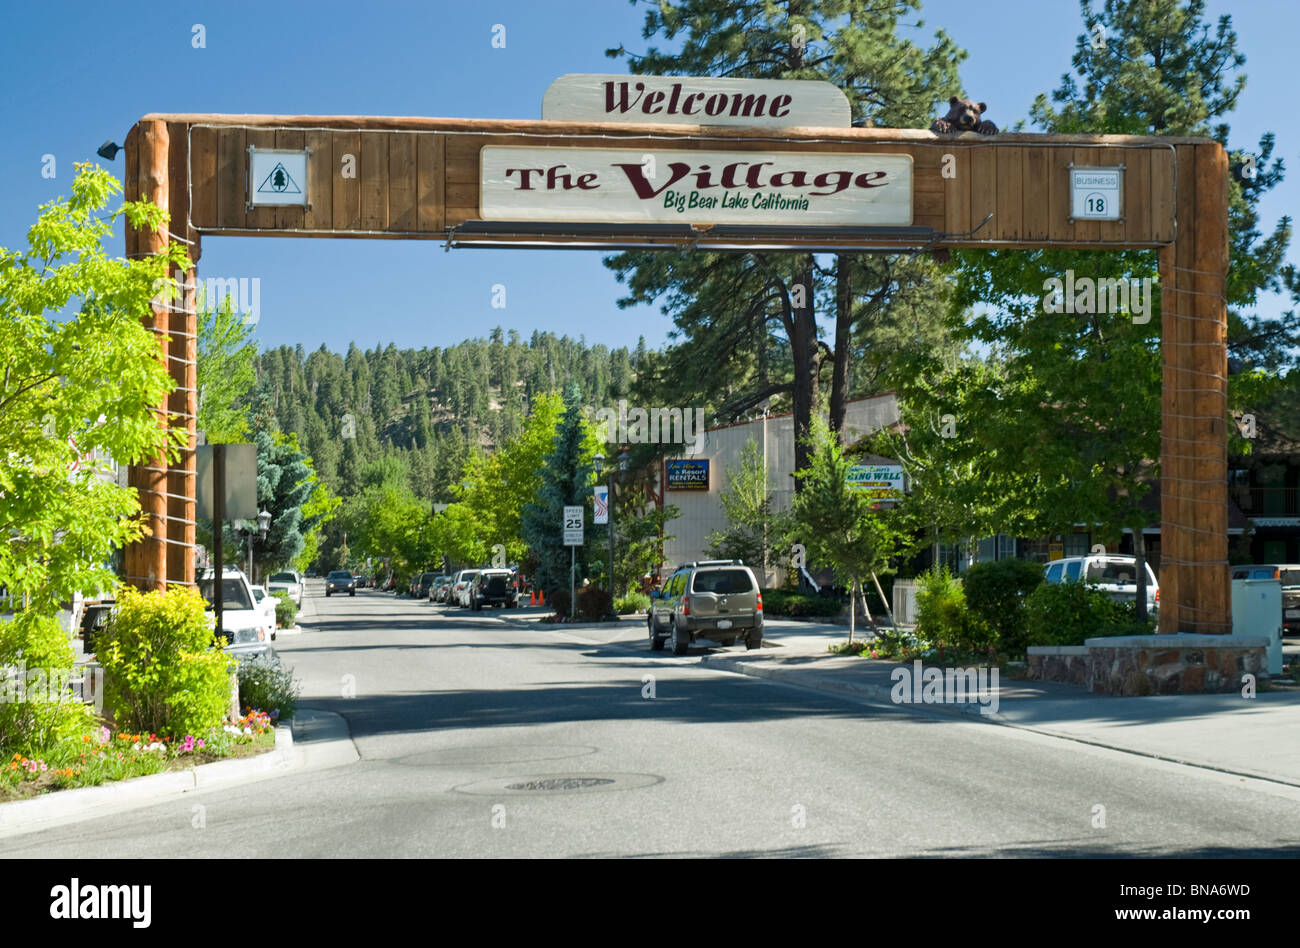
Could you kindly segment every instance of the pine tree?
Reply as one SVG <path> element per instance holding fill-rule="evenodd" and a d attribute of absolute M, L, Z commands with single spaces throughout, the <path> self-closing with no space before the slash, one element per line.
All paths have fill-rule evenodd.
<path fill-rule="evenodd" d="M 661 252 L 625 252 L 606 261 L 630 290 L 619 306 L 663 300 L 686 343 L 669 351 L 669 401 L 709 399 L 709 413 L 732 420 L 774 396 L 789 398 L 795 415 L 795 469 L 806 467 L 811 420 L 820 405 L 823 367 L 831 367 L 829 410 L 833 430 L 841 429 L 849 396 L 853 327 L 864 318 L 890 319 L 889 300 L 913 284 L 933 284 L 934 265 L 914 259 L 840 254 L 824 269 L 811 254 Z M 628 56 L 633 73 L 827 80 L 838 85 L 849 99 L 855 122 L 893 127 L 927 127 L 937 104 L 957 89 L 956 65 L 965 55 L 941 30 L 926 50 L 899 36 L 902 17 L 920 8 L 920 0 L 793 0 L 783 6 L 763 0 L 682 0 L 653 5 L 646 15 L 642 36 L 672 42 L 672 53 L 653 47 L 639 56 L 620 48 L 607 51 L 613 57 Z M 760 382 L 753 353 L 775 347 L 765 339 L 770 333 L 783 338 L 790 362 Z M 834 313 L 835 345 L 827 351 L 818 337 L 817 308 Z M 929 319 L 937 323 L 943 312 L 943 295 L 933 292 Z M 868 311 L 857 304 L 860 298 L 876 304 Z"/>
<path fill-rule="evenodd" d="M 584 415 L 580 388 L 573 384 L 565 394 L 565 411 L 555 436 L 554 449 L 545 459 L 541 485 L 535 501 L 524 506 L 521 517 L 521 532 L 533 562 L 536 585 L 547 593 L 548 599 L 558 590 L 567 594 L 570 582 L 571 550 L 563 544 L 562 527 L 565 505 L 589 505 L 594 472 L 591 459 L 595 452 L 595 435 Z M 576 549 L 576 568 L 578 578 L 586 575 L 587 560 L 584 547 Z"/>

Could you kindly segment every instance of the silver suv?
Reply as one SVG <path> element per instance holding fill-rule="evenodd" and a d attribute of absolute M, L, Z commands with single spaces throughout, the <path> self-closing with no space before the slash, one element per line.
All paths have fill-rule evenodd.
<path fill-rule="evenodd" d="M 761 648 L 763 633 L 762 599 L 759 585 L 751 569 L 740 560 L 695 561 L 678 569 L 659 590 L 653 592 L 647 621 L 651 650 L 661 650 L 666 640 L 671 639 L 674 655 L 685 655 L 692 641 L 703 638 L 731 647 L 742 636 L 748 649 Z"/>

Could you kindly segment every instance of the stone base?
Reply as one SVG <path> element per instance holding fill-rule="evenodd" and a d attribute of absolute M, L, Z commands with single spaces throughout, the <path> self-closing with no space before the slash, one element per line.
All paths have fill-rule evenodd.
<path fill-rule="evenodd" d="M 1045 647 L 1028 648 L 1027 663 L 1027 679 L 1061 682 L 1087 686 L 1091 679 L 1091 667 L 1089 661 L 1089 650 L 1086 646 L 1070 647 Z"/>
<path fill-rule="evenodd" d="M 1088 639 L 1083 647 L 1031 647 L 1028 651 L 1029 679 L 1086 684 L 1093 693 L 1129 696 L 1236 692 L 1243 687 L 1243 676 L 1266 677 L 1268 640 L 1264 637 L 1196 635 L 1149 635 Z"/>

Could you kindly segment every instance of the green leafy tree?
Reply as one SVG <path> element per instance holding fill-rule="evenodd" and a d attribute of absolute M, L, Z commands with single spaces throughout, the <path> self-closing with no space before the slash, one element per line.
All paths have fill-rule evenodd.
<path fill-rule="evenodd" d="M 310 478 L 312 489 L 308 498 L 302 505 L 302 525 L 300 529 L 303 535 L 303 548 L 292 560 L 294 570 L 305 571 L 316 560 L 319 554 L 325 527 L 337 514 L 342 504 L 342 499 L 334 495 L 326 484 L 313 472 Z"/>
<path fill-rule="evenodd" d="M 666 543 L 674 538 L 667 530 L 667 525 L 680 516 L 680 508 L 673 504 L 659 505 L 644 503 L 644 496 L 616 497 L 615 595 L 623 595 L 641 589 L 643 580 L 660 569 L 664 562 L 664 550 Z"/>
<path fill-rule="evenodd" d="M 984 389 L 966 384 L 931 360 L 913 359 L 895 375 L 909 426 L 919 430 L 924 419 L 949 415 L 955 428 L 951 444 L 929 443 L 937 451 L 926 460 L 913 444 L 913 457 L 937 472 L 940 457 L 957 463 L 950 476 L 971 479 L 990 532 L 1042 534 L 1070 529 L 1074 523 L 1095 524 L 1099 539 L 1114 542 L 1125 528 L 1132 531 L 1138 558 L 1144 557 L 1141 531 L 1155 519 L 1141 504 L 1158 471 L 1161 373 L 1159 292 L 1153 287 L 1149 308 L 1139 315 L 1135 307 L 1105 315 L 1053 313 L 1048 281 L 1067 276 L 1157 281 L 1153 252 L 1087 252 L 1052 249 L 1032 252 L 958 252 L 960 276 L 952 307 L 952 326 L 958 337 L 992 350 L 998 362 L 997 381 Z M 1040 95 L 1030 114 L 1044 131 L 1165 135 L 1212 135 L 1227 145 L 1227 124 L 1213 124 L 1233 108 L 1244 83 L 1236 37 L 1225 15 L 1214 30 L 1202 22 L 1204 3 L 1167 0 L 1106 0 L 1099 13 L 1081 3 L 1086 33 L 1079 36 L 1074 64 L 1083 86 L 1067 75 L 1053 95 L 1057 110 Z M 1255 177 L 1230 182 L 1229 346 L 1246 370 L 1229 381 L 1230 400 L 1267 395 L 1268 369 L 1281 364 L 1296 339 L 1293 313 L 1267 324 L 1240 313 L 1263 290 L 1296 290 L 1294 272 L 1281 265 L 1291 226 L 1284 218 L 1266 239 L 1258 230 L 1258 197 L 1281 178 L 1281 162 L 1271 163 L 1272 135 L 1264 135 L 1257 148 Z M 1109 38 L 1104 49 L 1093 49 L 1093 27 L 1103 25 Z"/>
<path fill-rule="evenodd" d="M 793 523 L 791 536 L 805 546 L 809 560 L 828 565 L 850 592 L 850 644 L 854 635 L 853 603 L 862 593 L 864 581 L 888 566 L 891 558 L 904 552 L 910 543 L 910 526 L 898 510 L 875 509 L 877 501 L 866 492 L 850 487 L 848 478 L 851 461 L 824 421 L 817 419 L 814 423 L 809 467 L 795 475 L 804 482 L 804 489 L 796 494 L 792 507 Z"/>
<path fill-rule="evenodd" d="M 205 301 L 201 296 L 198 302 L 197 396 L 198 400 L 196 428 L 205 432 L 209 444 L 244 442 L 249 434 L 249 397 L 256 383 L 255 367 L 257 348 L 252 339 L 253 329 L 236 310 L 229 295 L 224 301 Z"/>
<path fill-rule="evenodd" d="M 127 202 L 111 213 L 106 210 L 122 186 L 104 169 L 80 164 L 69 197 L 43 204 L 23 250 L 0 249 L 0 537 L 0 585 L 20 608 L 12 621 L 0 622 L 0 666 L 22 659 L 53 674 L 71 668 L 72 653 L 55 617 L 76 592 L 90 593 L 114 587 L 116 580 L 108 565 L 112 550 L 144 536 L 136 490 L 120 487 L 106 473 L 111 464 L 136 464 L 177 449 L 184 433 L 161 425 L 155 410 L 174 386 L 160 358 L 159 340 L 141 321 L 151 316 L 150 303 L 172 270 L 189 266 L 182 248 L 175 244 L 163 255 L 132 260 L 109 258 L 102 243 L 122 217 L 141 230 L 157 228 L 167 220 L 166 212 L 148 202 Z M 24 701 L 4 709 L 0 740 L 25 742 L 58 734 L 67 716 L 40 712 Z"/>
<path fill-rule="evenodd" d="M 564 406 L 559 393 L 545 393 L 534 398 L 531 412 L 520 433 L 489 455 L 474 455 L 468 462 L 461 483 L 452 489 L 471 516 L 476 528 L 474 549 L 482 548 L 489 551 L 496 545 L 504 547 L 507 562 L 520 562 L 527 556 L 527 546 L 522 536 L 522 516 L 525 505 L 535 499 L 542 487 L 546 456 L 554 449 L 556 434 Z M 459 553 L 467 553 L 468 547 L 458 544 Z M 454 536 L 462 536 L 459 520 Z M 458 562 L 471 562 L 456 555 Z"/>
<path fill-rule="evenodd" d="M 434 516 L 433 532 L 435 548 L 453 564 L 470 569 L 487 561 L 490 551 L 489 545 L 484 538 L 481 522 L 473 508 L 464 503 L 454 503 Z"/>

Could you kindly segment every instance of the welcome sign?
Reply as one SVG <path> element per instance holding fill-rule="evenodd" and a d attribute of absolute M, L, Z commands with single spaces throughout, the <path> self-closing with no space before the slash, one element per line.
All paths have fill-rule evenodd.
<path fill-rule="evenodd" d="M 811 80 L 768 80 L 701 77 L 673 77 L 579 74 L 569 74 L 556 79 L 543 96 L 542 120 L 652 123 L 659 124 L 794 127 L 851 127 L 851 107 L 843 92 L 830 82 Z"/>
<path fill-rule="evenodd" d="M 910 155 L 728 151 L 706 151 L 485 146 L 480 152 L 480 213 L 483 220 L 618 223 L 659 223 L 828 226 L 910 226 L 912 222 L 912 159 Z"/>

